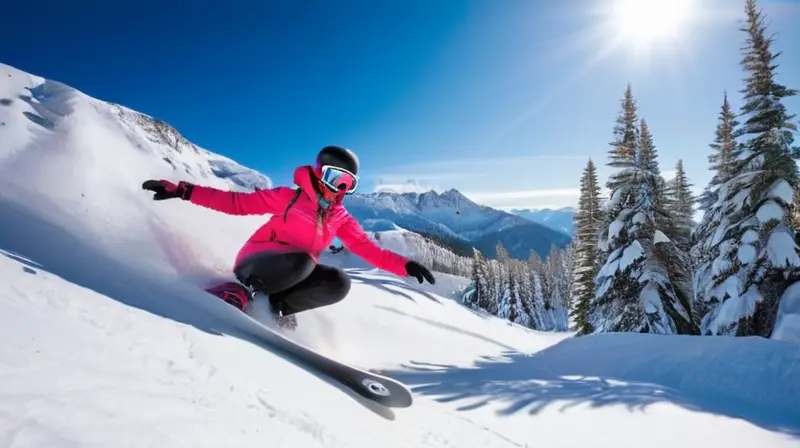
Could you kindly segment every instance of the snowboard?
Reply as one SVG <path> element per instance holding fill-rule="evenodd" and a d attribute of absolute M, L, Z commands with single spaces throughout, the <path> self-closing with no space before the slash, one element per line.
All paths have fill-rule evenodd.
<path fill-rule="evenodd" d="M 249 334 L 290 358 L 307 366 L 313 370 L 334 380 L 362 396 L 374 402 L 387 407 L 396 408 L 406 408 L 411 406 L 413 399 L 411 392 L 403 383 L 374 371 L 360 368 L 335 360 L 286 337 L 278 331 L 259 322 L 245 312 L 242 312 L 254 327 L 248 331 Z"/>
<path fill-rule="evenodd" d="M 259 323 L 259 334 L 255 335 L 261 340 L 289 357 L 338 382 L 365 398 L 384 406 L 392 408 L 406 408 L 412 406 L 413 398 L 409 388 L 401 382 L 373 371 L 356 367 L 333 359 L 289 339 L 277 332 Z"/>

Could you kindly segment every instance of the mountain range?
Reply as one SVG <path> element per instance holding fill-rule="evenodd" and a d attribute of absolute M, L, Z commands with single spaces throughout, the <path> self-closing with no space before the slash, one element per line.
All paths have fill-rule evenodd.
<path fill-rule="evenodd" d="M 117 104 L 99 100 L 59 82 L 34 76 L 0 63 L 4 79 L 0 83 L 0 107 L 7 118 L 0 123 L 7 131 L 0 153 L 0 162 L 31 144 L 48 147 L 57 142 L 59 147 L 83 152 L 83 156 L 92 161 L 87 170 L 99 169 L 115 173 L 124 182 L 141 182 L 146 179 L 133 179 L 125 166 L 123 154 L 129 152 L 147 157 L 148 172 L 153 176 L 193 182 L 216 187 L 245 191 L 273 187 L 270 178 L 233 160 L 195 145 L 164 121 Z M 455 189 L 440 194 L 433 191 L 423 193 L 397 193 L 385 192 L 354 195 L 348 198 L 347 207 L 368 231 L 392 230 L 400 228 L 420 233 L 462 255 L 470 255 L 473 246 L 489 257 L 494 257 L 496 244 L 502 243 L 512 257 L 526 259 L 533 250 L 544 257 L 553 247 L 562 247 L 571 241 L 568 235 L 521 216 L 474 203 Z M 84 142 L 87 134 L 92 134 L 92 146 L 87 146 Z M 86 171 L 87 182 L 96 175 Z"/>
<path fill-rule="evenodd" d="M 541 224 L 553 229 L 571 236 L 574 236 L 574 216 L 577 209 L 570 207 L 555 209 L 544 208 L 546 209 L 515 209 L 507 210 L 511 213 Z"/>
<path fill-rule="evenodd" d="M 532 251 L 544 257 L 553 247 L 563 247 L 571 241 L 571 236 L 521 216 L 475 203 L 456 190 L 452 189 L 441 193 L 430 191 L 422 193 L 399 193 L 383 192 L 353 195 L 347 202 L 348 209 L 369 231 L 380 231 L 401 228 L 434 237 L 464 255 L 469 255 L 473 246 L 488 257 L 495 257 L 497 244 L 501 242 L 512 258 L 527 259 Z"/>

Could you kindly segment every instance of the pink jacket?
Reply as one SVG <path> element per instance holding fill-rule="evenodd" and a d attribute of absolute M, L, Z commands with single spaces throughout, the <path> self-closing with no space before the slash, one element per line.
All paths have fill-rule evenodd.
<path fill-rule="evenodd" d="M 248 193 L 225 191 L 198 185 L 193 188 L 190 201 L 195 204 L 232 215 L 247 215 L 272 214 L 269 220 L 252 235 L 240 250 L 236 258 L 235 267 L 248 256 L 261 251 L 302 251 L 308 253 L 317 262 L 321 253 L 329 247 L 335 237 L 339 238 L 344 247 L 376 267 L 400 276 L 407 276 L 405 265 L 408 260 L 400 255 L 382 248 L 369 239 L 359 224 L 340 203 L 332 204 L 322 215 L 318 215 L 317 194 L 312 183 L 311 166 L 301 166 L 294 171 L 294 183 L 300 188 L 300 192 L 288 187 L 280 187 Z"/>

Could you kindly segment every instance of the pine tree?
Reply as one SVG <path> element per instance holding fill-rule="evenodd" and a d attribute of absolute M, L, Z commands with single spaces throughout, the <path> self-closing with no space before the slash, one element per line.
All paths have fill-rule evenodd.
<path fill-rule="evenodd" d="M 692 185 L 687 177 L 682 160 L 678 160 L 676 167 L 676 173 L 675 178 L 668 184 L 667 193 L 669 197 L 667 203 L 667 213 L 672 221 L 672 226 L 670 238 L 676 245 L 681 250 L 688 253 L 691 247 L 692 232 L 695 225 L 694 218 L 695 211 L 694 209 L 696 200 L 691 190 Z"/>
<path fill-rule="evenodd" d="M 562 307 L 565 311 L 564 319 L 565 325 L 564 330 L 570 329 L 569 320 L 570 313 L 574 306 L 574 300 L 572 296 L 573 286 L 573 274 L 575 263 L 573 244 L 571 243 L 565 247 L 557 251 L 558 257 L 556 261 L 558 272 L 558 281 L 559 289 L 562 293 Z"/>
<path fill-rule="evenodd" d="M 637 105 L 630 84 L 628 84 L 621 104 L 622 110 L 616 121 L 614 132 L 615 139 L 610 144 L 612 148 L 607 166 L 621 170 L 609 177 L 606 187 L 611 191 L 618 192 L 622 196 L 612 201 L 618 208 L 628 206 L 635 200 L 630 189 L 625 187 L 631 183 L 629 178 L 632 173 L 628 169 L 634 165 L 639 141 L 639 130 L 637 126 L 638 117 L 637 112 Z"/>
<path fill-rule="evenodd" d="M 722 220 L 713 234 L 718 253 L 712 263 L 712 284 L 705 299 L 711 309 L 702 322 L 705 333 L 743 336 L 754 335 L 769 337 L 773 331 L 781 296 L 788 286 L 800 279 L 800 259 L 795 249 L 795 233 L 791 226 L 791 214 L 798 174 L 795 160 L 800 150 L 792 147 L 793 135 L 797 128 L 781 100 L 797 93 L 775 81 L 776 56 L 770 49 L 774 39 L 767 37 L 763 14 L 757 10 L 756 0 L 746 0 L 746 39 L 741 64 L 746 74 L 740 115 L 744 120 L 741 130 L 743 152 L 737 157 L 736 172 L 720 189 L 718 202 L 724 201 Z"/>
<path fill-rule="evenodd" d="M 679 169 L 681 181 L 684 185 L 680 191 L 670 190 L 661 174 L 658 162 L 658 154 L 651 131 L 643 117 L 640 121 L 640 143 L 639 166 L 644 173 L 640 188 L 642 197 L 640 212 L 653 217 L 655 226 L 652 237 L 650 268 L 652 269 L 650 282 L 657 281 L 663 307 L 678 332 L 684 334 L 695 334 L 700 330 L 691 316 L 692 294 L 690 260 L 687 251 L 689 243 L 687 237 L 682 245 L 680 241 L 682 233 L 675 212 L 678 208 L 679 196 L 689 204 L 682 204 L 682 213 L 688 213 L 688 220 L 692 218 L 692 197 L 688 180 L 679 160 Z M 691 222 L 689 222 L 687 236 L 691 231 Z M 643 198 L 653 198 L 648 201 Z"/>
<path fill-rule="evenodd" d="M 554 248 L 550 253 L 545 264 L 546 274 L 550 279 L 551 297 L 550 302 L 551 306 L 550 315 L 551 313 L 552 330 L 557 331 L 566 331 L 568 327 L 569 302 L 568 298 L 569 294 L 568 283 L 569 271 L 564 269 L 567 250 Z"/>
<path fill-rule="evenodd" d="M 481 264 L 482 262 L 480 252 L 474 249 L 473 248 L 473 253 L 471 269 L 471 293 L 466 294 L 464 297 L 464 305 L 473 309 L 478 309 L 479 307 L 480 298 L 486 294 L 486 282 Z"/>
<path fill-rule="evenodd" d="M 531 293 L 530 298 L 530 315 L 531 328 L 539 330 L 544 328 L 544 322 L 543 318 L 545 303 L 543 287 L 540 274 L 542 261 L 540 256 L 535 252 L 531 250 L 527 264 L 527 272 L 529 279 Z"/>
<path fill-rule="evenodd" d="M 719 255 L 720 247 L 713 237 L 720 223 L 728 222 L 730 212 L 724 200 L 720 201 L 720 191 L 724 185 L 732 179 L 739 170 L 739 159 L 743 151 L 736 138 L 740 133 L 739 124 L 730 104 L 726 93 L 719 113 L 714 142 L 709 145 L 713 152 L 708 156 L 709 168 L 713 173 L 699 200 L 699 208 L 703 215 L 692 236 L 691 257 L 694 269 L 693 282 L 694 299 L 692 308 L 693 314 L 698 322 L 707 314 L 710 306 L 718 302 L 713 291 L 718 284 L 715 278 L 712 263 Z"/>
<path fill-rule="evenodd" d="M 709 212 L 711 208 L 718 200 L 718 191 L 721 185 L 729 181 L 738 170 L 736 165 L 742 151 L 740 145 L 735 141 L 739 132 L 738 128 L 739 124 L 729 102 L 726 91 L 719 115 L 714 142 L 709 145 L 713 151 L 708 157 L 709 168 L 714 174 L 699 199 L 699 210 L 705 214 Z"/>
<path fill-rule="evenodd" d="M 692 260 L 690 255 L 692 231 L 694 226 L 694 206 L 695 200 L 691 190 L 691 185 L 685 172 L 682 160 L 678 160 L 676 167 L 676 177 L 670 181 L 666 189 L 665 212 L 662 227 L 667 239 L 654 247 L 655 254 L 666 268 L 668 276 L 679 301 L 692 317 L 691 330 L 686 331 L 695 334 L 699 332 L 699 318 L 694 312 L 694 296 L 692 278 Z"/>
<path fill-rule="evenodd" d="M 507 285 L 504 265 L 499 261 L 495 260 L 487 263 L 487 270 L 489 271 L 490 283 L 492 288 L 491 299 L 488 303 L 487 311 L 492 315 L 499 316 L 500 307 L 508 288 Z M 509 259 L 507 252 L 501 243 L 497 243 L 496 252 L 498 256 L 505 260 Z"/>
<path fill-rule="evenodd" d="M 609 165 L 621 169 L 610 177 L 608 187 L 611 191 L 608 226 L 603 232 L 603 248 L 608 254 L 596 278 L 596 298 L 590 309 L 589 320 L 596 332 L 608 332 L 623 331 L 657 333 L 690 333 L 694 330 L 688 309 L 680 300 L 670 282 L 667 270 L 654 254 L 654 249 L 659 208 L 663 205 L 663 181 L 658 168 L 657 153 L 645 121 L 637 128 L 635 103 L 629 85 L 622 103 L 623 108 L 614 131 L 616 138 L 611 144 L 615 146 Z"/>
<path fill-rule="evenodd" d="M 491 301 L 494 300 L 494 293 L 490 279 L 490 273 L 488 269 L 487 261 L 480 252 L 474 249 L 473 262 L 473 278 L 475 293 L 474 298 L 471 303 L 475 309 L 481 309 L 487 311 L 491 310 Z"/>
<path fill-rule="evenodd" d="M 594 330 L 588 319 L 588 311 L 595 294 L 594 281 L 598 266 L 597 261 L 597 241 L 599 237 L 600 228 L 604 220 L 600 207 L 600 186 L 598 182 L 596 168 L 591 158 L 585 168 L 580 183 L 580 195 L 577 210 L 574 216 L 575 234 L 573 246 L 574 255 L 573 282 L 572 294 L 574 305 L 572 313 L 578 335 L 591 334 Z"/>
<path fill-rule="evenodd" d="M 504 300 L 500 308 L 500 312 L 499 316 L 505 318 L 511 322 L 525 324 L 521 321 L 524 321 L 522 310 L 522 306 L 519 295 L 519 290 L 517 276 L 516 263 L 509 259 L 510 264 L 506 270 L 507 277 L 506 280 L 508 286 Z"/>
<path fill-rule="evenodd" d="M 532 302 L 535 293 L 528 267 L 526 263 L 520 262 L 518 274 L 519 296 L 521 309 L 520 312 L 521 315 L 518 323 L 530 328 L 535 328 L 534 325 L 535 320 L 534 317 L 534 307 Z"/>
<path fill-rule="evenodd" d="M 644 196 L 639 200 L 645 208 L 648 215 L 653 217 L 655 228 L 669 236 L 672 231 L 672 220 L 668 210 L 670 200 L 665 183 L 658 164 L 658 154 L 653 138 L 646 121 L 643 117 L 640 121 L 639 136 L 639 149 L 636 163 L 638 174 L 641 178 L 634 181 L 639 194 Z"/>
<path fill-rule="evenodd" d="M 663 180 L 658 163 L 658 153 L 651 133 L 645 119 L 641 118 L 639 122 L 639 133 L 638 162 L 642 170 L 659 176 L 652 179 L 647 179 L 653 189 L 657 194 L 653 196 L 658 197 L 663 192 L 659 189 Z"/>

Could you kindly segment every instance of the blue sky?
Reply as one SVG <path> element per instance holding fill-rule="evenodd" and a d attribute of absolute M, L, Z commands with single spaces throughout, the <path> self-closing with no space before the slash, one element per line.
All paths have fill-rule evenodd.
<path fill-rule="evenodd" d="M 390 186 L 407 190 L 457 188 L 479 202 L 499 207 L 532 207 L 574 205 L 580 174 L 589 156 L 598 163 L 603 183 L 609 172 L 604 166 L 615 115 L 626 83 L 631 82 L 641 110 L 653 131 L 663 171 L 670 171 L 679 157 L 684 159 L 690 179 L 700 187 L 709 179 L 706 161 L 719 107 L 726 88 L 737 107 L 742 75 L 738 50 L 744 38 L 736 21 L 742 18 L 743 0 L 696 0 L 689 22 L 672 30 L 681 37 L 643 45 L 641 39 L 624 39 L 613 46 L 619 28 L 609 12 L 614 0 L 352 1 L 293 2 L 289 1 L 59 1 L 43 0 L 33 8 L 17 1 L 5 7 L 0 36 L 0 61 L 32 73 L 64 82 L 97 98 L 117 102 L 165 120 L 198 145 L 233 158 L 270 176 L 277 183 L 289 183 L 294 166 L 310 162 L 318 149 L 328 143 L 349 146 L 361 156 L 364 190 Z M 800 47 L 790 43 L 800 41 L 800 0 L 760 0 L 772 24 L 770 30 L 780 33 L 775 49 L 783 51 L 779 81 L 800 89 Z M 786 102 L 792 111 L 800 113 L 800 97 Z"/>

